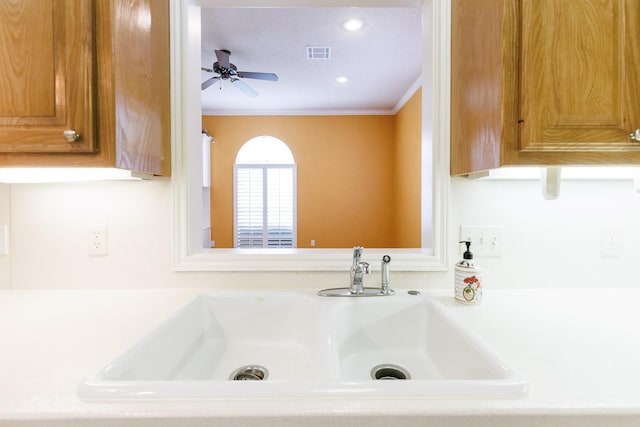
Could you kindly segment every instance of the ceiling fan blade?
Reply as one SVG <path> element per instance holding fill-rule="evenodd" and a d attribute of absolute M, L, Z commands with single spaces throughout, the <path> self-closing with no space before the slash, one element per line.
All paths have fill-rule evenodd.
<path fill-rule="evenodd" d="M 224 68 L 230 68 L 230 59 L 229 61 L 230 51 L 228 50 L 215 50 L 215 53 L 218 61 L 217 61 L 220 66 Z"/>
<path fill-rule="evenodd" d="M 202 67 L 201 66 L 201 70 L 206 72 L 213 73 L 213 69 Z"/>
<path fill-rule="evenodd" d="M 247 95 L 247 96 L 254 97 L 258 96 L 257 92 L 242 81 L 238 79 L 232 79 L 231 81 L 234 85 L 237 88 Z"/>
<path fill-rule="evenodd" d="M 201 84 L 201 90 L 205 90 L 206 89 L 212 85 L 221 78 L 217 76 L 215 77 L 213 77 L 207 80 Z"/>
<path fill-rule="evenodd" d="M 278 81 L 278 77 L 277 75 L 273 73 L 251 72 L 239 71 L 238 74 L 239 77 L 246 78 L 265 80 L 272 81 Z"/>

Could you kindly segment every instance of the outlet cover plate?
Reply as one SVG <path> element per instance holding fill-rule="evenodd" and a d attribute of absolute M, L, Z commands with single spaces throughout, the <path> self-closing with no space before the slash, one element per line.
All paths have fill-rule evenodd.
<path fill-rule="evenodd" d="M 614 258 L 620 256 L 620 252 L 621 240 L 622 232 L 618 229 L 614 227 L 603 227 L 601 235 L 601 257 Z"/>
<path fill-rule="evenodd" d="M 0 224 L 0 256 L 5 256 L 9 254 L 9 228 L 7 224 Z"/>
<path fill-rule="evenodd" d="M 103 224 L 97 224 L 89 226 L 88 243 L 88 254 L 91 256 L 105 256 L 108 254 L 107 239 L 107 226 Z"/>

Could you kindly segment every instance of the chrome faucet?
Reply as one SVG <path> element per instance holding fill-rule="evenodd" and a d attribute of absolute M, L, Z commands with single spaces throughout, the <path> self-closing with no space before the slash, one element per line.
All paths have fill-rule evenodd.
<path fill-rule="evenodd" d="M 370 273 L 370 264 L 361 260 L 362 253 L 364 248 L 360 246 L 355 246 L 353 252 L 353 256 L 352 265 L 350 269 L 350 283 L 349 287 L 339 288 L 331 288 L 320 290 L 317 295 L 328 297 L 365 297 L 394 295 L 395 292 L 390 288 L 390 273 L 389 264 L 391 260 L 390 255 L 384 255 L 382 259 L 382 266 L 381 271 L 382 275 L 381 288 L 364 287 L 363 279 L 365 274 Z"/>
<path fill-rule="evenodd" d="M 364 248 L 361 246 L 355 246 L 353 253 L 353 260 L 352 265 L 350 271 L 350 294 L 360 294 L 364 293 L 364 289 L 363 280 L 364 274 L 369 274 L 370 270 L 369 263 L 361 261 L 362 252 Z"/>

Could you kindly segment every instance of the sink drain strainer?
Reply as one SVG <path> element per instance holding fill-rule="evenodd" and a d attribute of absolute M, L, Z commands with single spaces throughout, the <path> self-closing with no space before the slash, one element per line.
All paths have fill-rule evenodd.
<path fill-rule="evenodd" d="M 246 365 L 235 370 L 231 375 L 229 379 L 235 381 L 259 381 L 266 380 L 268 376 L 268 370 L 264 366 L 258 365 Z"/>
<path fill-rule="evenodd" d="M 372 368 L 371 373 L 372 379 L 379 380 L 407 380 L 411 378 L 409 372 L 405 369 L 397 365 L 389 364 L 382 364 L 376 366 Z"/>

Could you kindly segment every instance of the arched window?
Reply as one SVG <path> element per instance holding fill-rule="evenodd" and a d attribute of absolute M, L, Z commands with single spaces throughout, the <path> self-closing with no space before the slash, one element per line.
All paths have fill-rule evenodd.
<path fill-rule="evenodd" d="M 234 246 L 238 248 L 296 248 L 296 167 L 292 153 L 284 142 L 272 136 L 259 136 L 247 141 L 238 152 L 234 168 Z"/>

